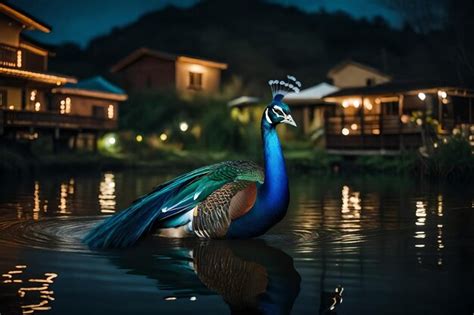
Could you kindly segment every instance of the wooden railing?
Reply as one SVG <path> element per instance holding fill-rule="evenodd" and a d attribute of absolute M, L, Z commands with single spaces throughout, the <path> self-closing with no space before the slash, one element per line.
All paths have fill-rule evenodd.
<path fill-rule="evenodd" d="M 6 45 L 0 44 L 0 66 L 9 67 L 16 67 L 18 66 L 17 61 L 17 57 L 18 59 L 17 53 L 19 49 L 17 48 Z"/>
<path fill-rule="evenodd" d="M 399 116 L 372 115 L 340 116 L 334 117 L 326 116 L 325 123 L 326 145 L 327 149 L 377 149 L 398 150 L 404 148 L 418 147 L 421 143 L 421 136 L 420 129 L 415 125 L 402 123 Z"/>
<path fill-rule="evenodd" d="M 1 110 L 0 118 L 3 116 L 2 122 L 0 122 L 0 127 L 3 123 L 3 128 L 14 127 L 52 128 L 69 129 L 98 130 L 111 130 L 117 128 L 117 120 L 103 119 L 92 117 L 69 115 L 63 115 L 58 113 L 50 112 L 14 111 L 16 110 Z"/>

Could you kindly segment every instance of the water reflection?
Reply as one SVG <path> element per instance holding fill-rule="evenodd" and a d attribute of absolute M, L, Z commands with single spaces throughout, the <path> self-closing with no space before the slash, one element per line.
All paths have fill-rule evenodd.
<path fill-rule="evenodd" d="M 14 269 L 2 274 L 3 285 L 13 286 L 12 287 L 9 294 L 1 294 L 0 299 L 5 299 L 6 296 L 8 300 L 6 303 L 0 303 L 0 314 L 32 314 L 36 312 L 47 311 L 51 310 L 52 306 L 51 302 L 55 300 L 54 293 L 50 287 L 58 276 L 56 273 L 44 273 L 44 278 L 29 277 L 25 275 L 27 267 L 26 265 L 16 265 Z M 2 292 L 7 288 L 2 288 Z"/>
<path fill-rule="evenodd" d="M 161 299 L 171 302 L 178 300 L 198 301 L 199 297 L 215 293 L 221 295 L 233 314 L 248 314 L 252 313 L 265 314 L 289 314 L 299 291 L 301 278 L 295 268 L 291 256 L 276 248 L 268 245 L 262 240 L 228 241 L 190 241 L 166 243 L 162 239 L 151 241 L 140 247 L 118 257 L 113 257 L 113 262 L 133 274 L 144 275 L 157 281 L 160 292 L 171 292 Z"/>
<path fill-rule="evenodd" d="M 105 173 L 100 183 L 100 192 L 98 197 L 100 208 L 101 213 L 107 214 L 111 213 L 115 213 L 116 209 L 115 183 L 115 175 L 112 173 Z"/>

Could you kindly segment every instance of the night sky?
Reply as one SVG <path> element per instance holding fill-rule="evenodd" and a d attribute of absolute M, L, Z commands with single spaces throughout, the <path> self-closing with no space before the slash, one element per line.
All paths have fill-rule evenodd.
<path fill-rule="evenodd" d="M 169 4 L 184 7 L 192 5 L 200 0 L 149 0 L 143 1 L 121 0 L 33 0 L 16 0 L 11 3 L 52 26 L 53 30 L 51 34 L 42 34 L 38 32 L 33 32 L 29 34 L 36 39 L 46 43 L 75 42 L 83 46 L 87 45 L 88 41 L 96 36 L 108 33 L 113 27 L 126 25 L 134 21 L 147 12 L 159 9 Z M 323 8 L 329 11 L 343 10 L 358 18 L 363 17 L 372 17 L 376 15 L 380 15 L 386 18 L 395 27 L 401 25 L 400 20 L 395 13 L 383 7 L 375 0 L 268 0 L 270 1 L 295 6 L 310 12 Z M 226 1 L 239 1 L 237 0 L 222 0 Z"/>

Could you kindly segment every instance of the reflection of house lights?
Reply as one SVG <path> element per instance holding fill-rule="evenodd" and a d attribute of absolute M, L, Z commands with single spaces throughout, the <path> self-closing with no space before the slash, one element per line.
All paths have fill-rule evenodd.
<path fill-rule="evenodd" d="M 166 141 L 168 137 L 166 133 L 162 133 L 160 136 L 160 140 L 165 141 Z"/>
<path fill-rule="evenodd" d="M 349 129 L 347 128 L 343 128 L 342 131 L 341 131 L 344 136 L 350 135 L 349 134 Z"/>
<path fill-rule="evenodd" d="M 418 94 L 418 98 L 422 101 L 424 101 L 426 98 L 426 94 L 421 92 L 419 93 Z"/>
<path fill-rule="evenodd" d="M 114 174 L 110 173 L 105 173 L 103 179 L 100 183 L 100 191 L 99 198 L 98 196 L 101 212 L 102 213 L 114 213 L 116 205 L 115 186 L 116 186 L 115 182 L 115 178 Z"/>

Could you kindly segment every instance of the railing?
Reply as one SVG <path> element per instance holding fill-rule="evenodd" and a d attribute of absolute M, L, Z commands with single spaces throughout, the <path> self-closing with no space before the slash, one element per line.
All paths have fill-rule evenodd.
<path fill-rule="evenodd" d="M 11 67 L 18 67 L 18 53 L 19 49 L 17 48 L 1 44 L 0 45 L 0 66 Z"/>
<path fill-rule="evenodd" d="M 2 122 L 0 122 L 0 127 L 3 123 L 3 128 L 14 127 L 52 128 L 69 129 L 100 130 L 111 130 L 117 128 L 117 120 L 103 119 L 98 118 L 72 115 L 63 115 L 58 113 L 48 112 L 17 111 L 13 110 L 1 110 L 0 118 L 3 116 Z"/>
<path fill-rule="evenodd" d="M 325 120 L 326 147 L 330 149 L 380 149 L 397 150 L 404 148 L 418 147 L 421 143 L 420 129 L 415 125 L 402 123 L 399 116 L 367 114 L 363 116 L 343 116 L 331 117 L 327 116 Z"/>

